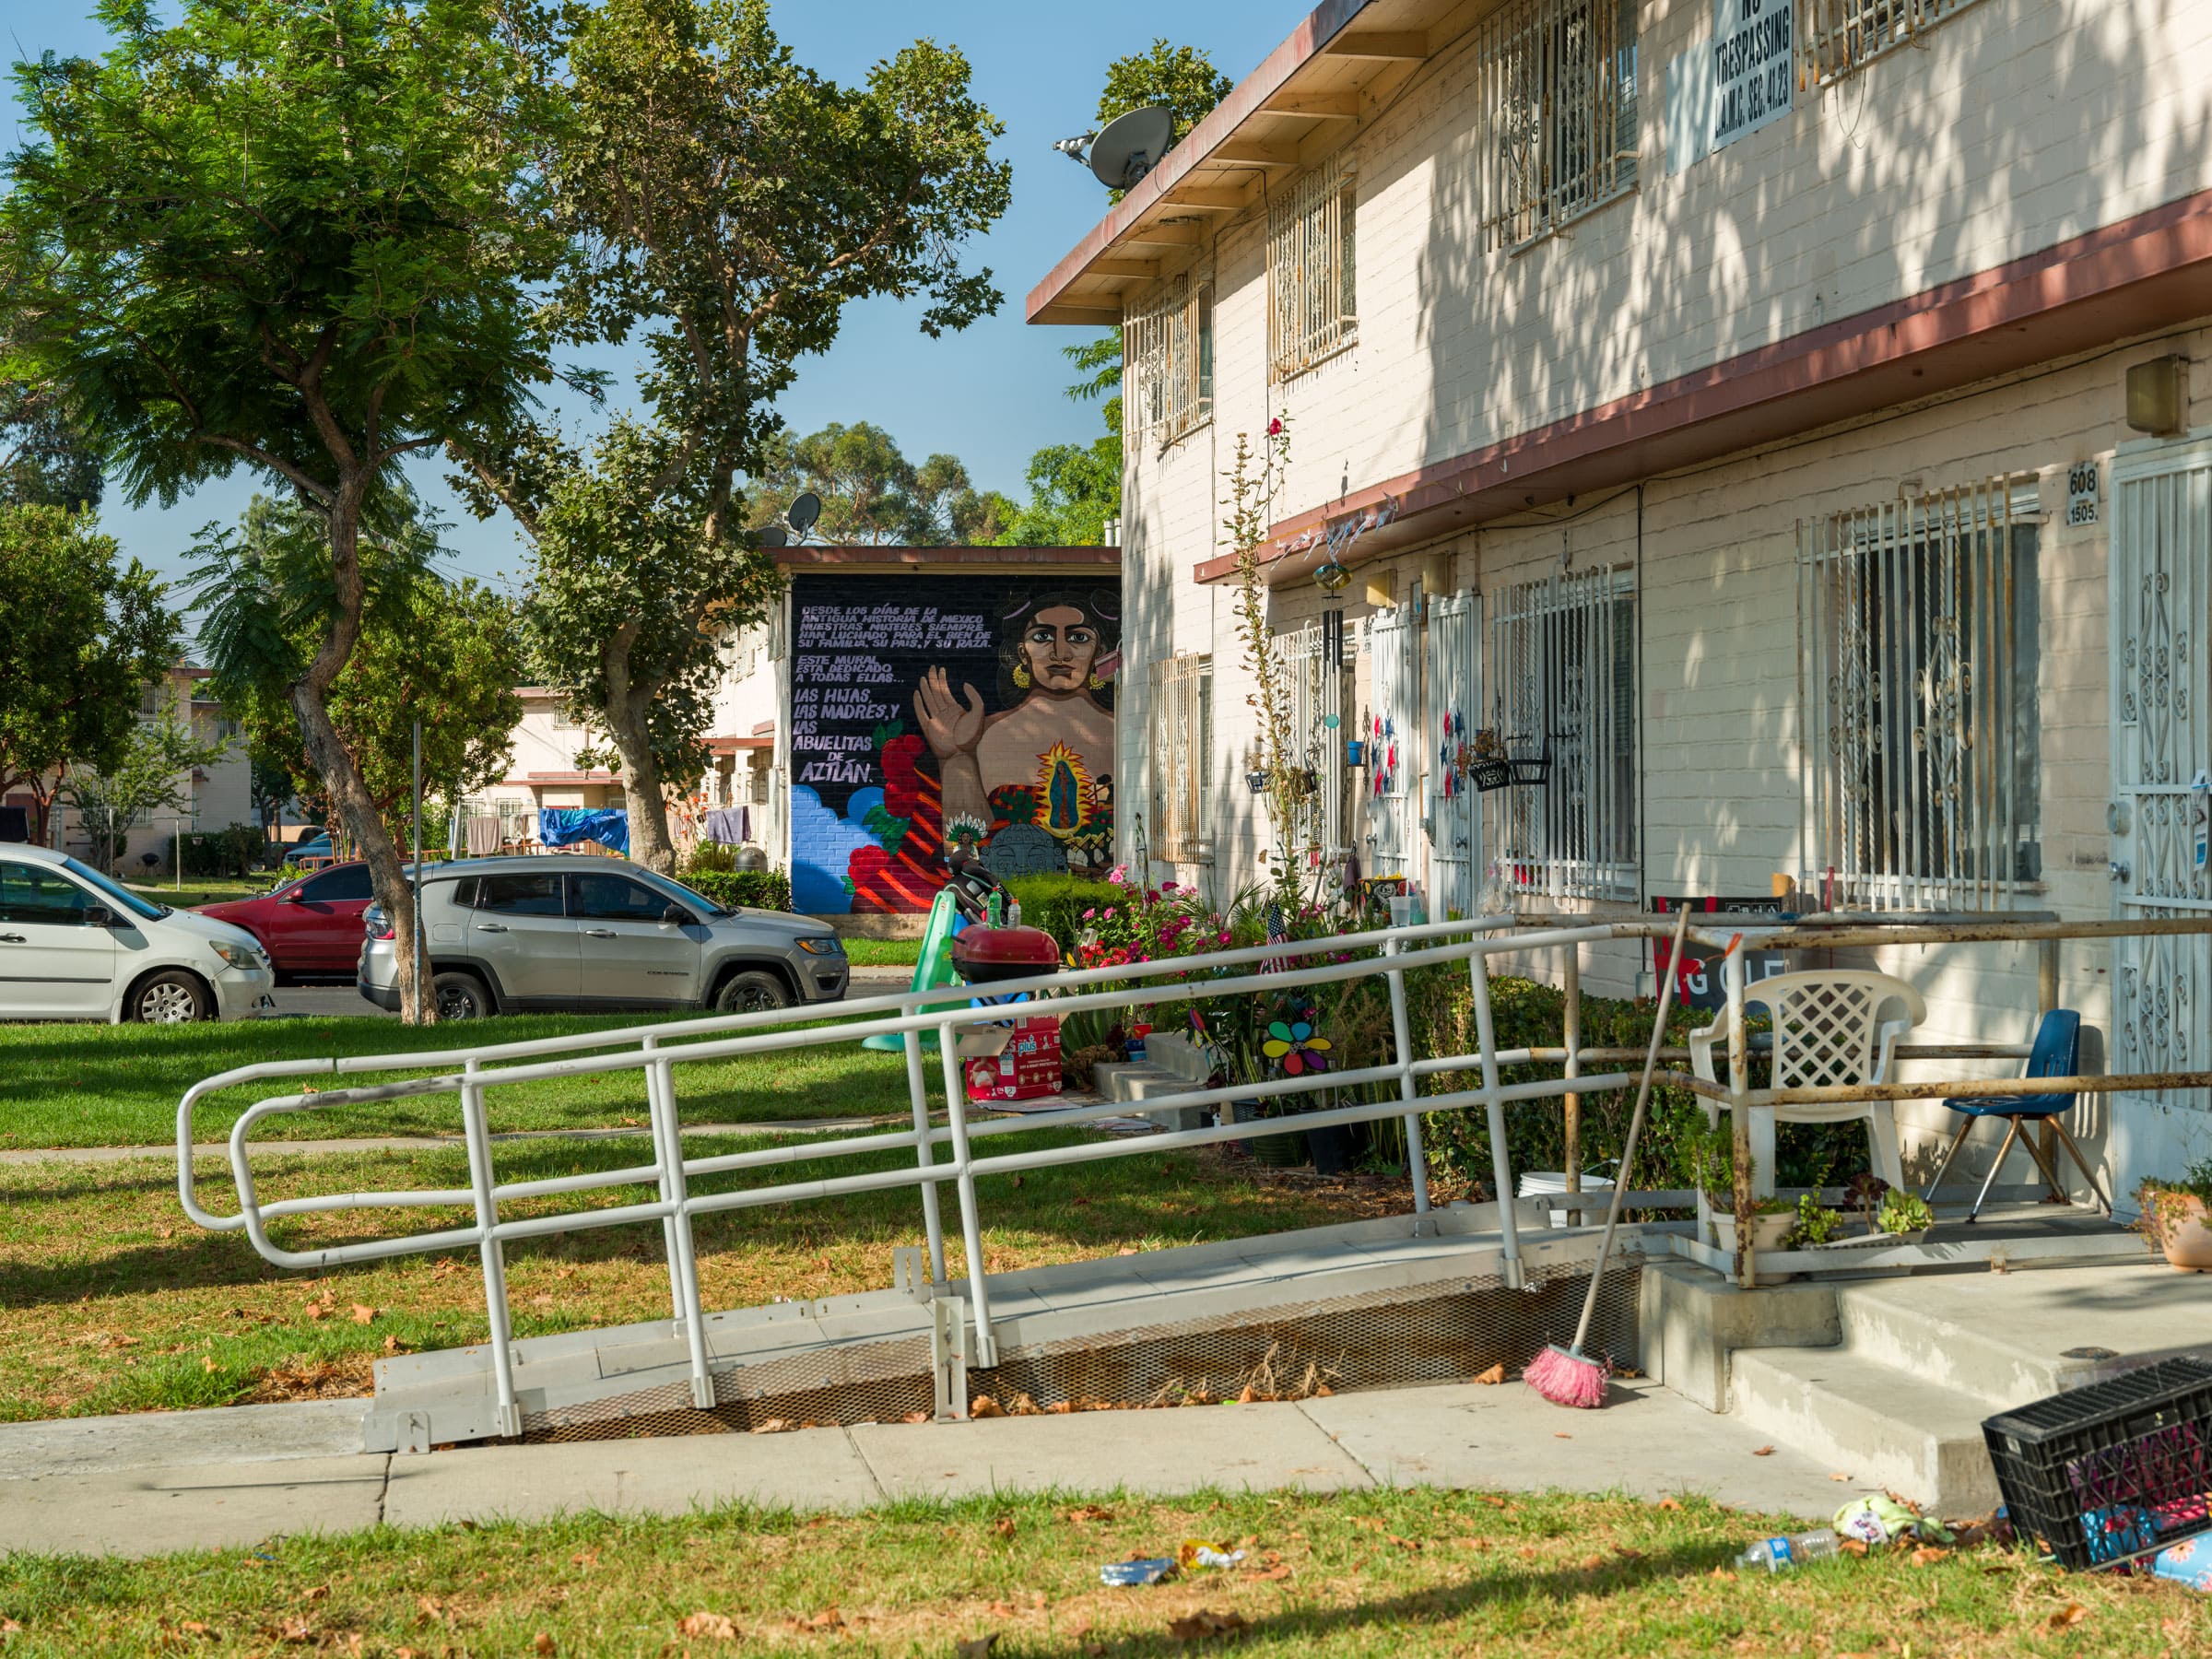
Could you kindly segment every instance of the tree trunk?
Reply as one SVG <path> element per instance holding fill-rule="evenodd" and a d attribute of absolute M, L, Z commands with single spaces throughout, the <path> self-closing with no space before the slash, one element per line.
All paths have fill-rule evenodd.
<path fill-rule="evenodd" d="M 668 828 L 661 774 L 648 735 L 645 705 L 651 700 L 634 692 L 618 699 L 610 697 L 606 713 L 610 735 L 622 760 L 632 860 L 665 877 L 675 875 L 675 850 Z"/>
<path fill-rule="evenodd" d="M 328 513 L 338 611 L 335 622 L 302 677 L 289 688 L 289 700 L 297 714 L 307 756 L 324 783 L 334 816 L 340 818 L 356 850 L 369 866 L 373 895 L 393 924 L 402 1018 L 411 1024 L 434 1023 L 436 1006 L 415 979 L 413 941 L 416 926 L 413 894 L 405 878 L 399 851 L 391 839 L 351 753 L 328 715 L 329 688 L 348 660 L 359 635 L 365 592 L 358 554 L 359 516 L 371 477 L 363 475 L 346 477 Z"/>

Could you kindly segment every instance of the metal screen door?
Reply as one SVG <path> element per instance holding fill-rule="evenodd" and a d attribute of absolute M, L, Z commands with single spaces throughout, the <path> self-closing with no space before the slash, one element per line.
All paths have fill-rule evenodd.
<path fill-rule="evenodd" d="M 2110 555 L 2115 914 L 2128 919 L 2212 916 L 2212 869 L 2196 864 L 2194 813 L 2202 796 L 2191 786 L 2201 771 L 2212 772 L 2212 440 L 2123 450 L 2113 463 L 2114 503 Z M 2154 1072 L 2204 1067 L 2212 1054 L 2212 938 L 2173 936 L 2114 940 L 2112 1070 Z M 2125 1194 L 2143 1173 L 2179 1174 L 2180 1161 L 2212 1151 L 2206 1089 L 2113 1096 L 2115 1198 Z"/>
<path fill-rule="evenodd" d="M 1419 658 L 1411 606 L 1401 606 L 1377 611 L 1368 621 L 1365 639 L 1371 654 L 1371 702 L 1358 735 L 1370 746 L 1366 765 L 1359 774 L 1367 876 L 1402 876 L 1418 883 L 1418 849 L 1407 819 L 1415 797 L 1413 784 L 1423 760 L 1419 741 Z"/>
<path fill-rule="evenodd" d="M 1429 769 L 1428 808 L 1432 879 L 1431 919 L 1443 920 L 1471 916 L 1475 912 L 1481 861 L 1479 795 L 1471 781 L 1458 776 L 1452 765 L 1453 754 L 1485 724 L 1480 674 L 1481 596 L 1464 591 L 1434 600 L 1428 637 L 1430 704 L 1422 743 Z"/>
<path fill-rule="evenodd" d="M 1344 807 L 1344 744 L 1349 723 L 1344 719 L 1343 664 L 1330 657 L 1327 630 L 1317 621 L 1293 633 L 1278 637 L 1292 731 L 1300 748 L 1295 761 L 1315 772 L 1319 788 L 1309 809 L 1312 820 L 1300 823 L 1300 842 L 1310 838 L 1329 865 L 1340 864 L 1347 852 Z"/>

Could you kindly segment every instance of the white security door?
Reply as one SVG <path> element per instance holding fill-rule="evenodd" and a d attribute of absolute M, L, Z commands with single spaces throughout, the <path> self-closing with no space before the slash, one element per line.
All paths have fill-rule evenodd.
<path fill-rule="evenodd" d="M 2197 817 L 2208 799 L 2201 782 L 2212 774 L 2212 440 L 2123 449 L 2113 464 L 2114 503 L 2110 556 L 2115 914 L 2127 918 L 2212 917 L 2212 867 L 2199 862 Z M 2115 940 L 2112 1069 L 2130 1073 L 2212 1067 L 2212 940 L 2198 935 Z M 2186 1163 L 2212 1152 L 2212 1090 L 2119 1093 L 2112 1098 L 2114 1199 L 2124 1201 L 2144 1174 L 2177 1175 Z"/>
<path fill-rule="evenodd" d="M 1479 797 L 1471 781 L 1462 777 L 1453 762 L 1459 749 L 1484 723 L 1480 693 L 1480 596 L 1466 590 L 1433 601 L 1428 638 L 1430 704 L 1422 742 L 1428 768 L 1428 812 L 1432 884 L 1430 912 L 1435 921 L 1473 915 L 1481 861 Z"/>
<path fill-rule="evenodd" d="M 1297 763 L 1313 772 L 1317 789 L 1300 828 L 1299 844 L 1319 848 L 1324 866 L 1338 868 L 1349 849 L 1346 841 L 1344 741 L 1350 735 L 1344 715 L 1344 666 L 1340 641 L 1333 653 L 1331 630 L 1318 620 L 1297 632 L 1279 638 Z M 1300 872 L 1311 882 L 1312 872 Z"/>
<path fill-rule="evenodd" d="M 1421 767 L 1419 663 L 1417 633 L 1409 606 L 1380 610 L 1367 623 L 1367 643 L 1371 655 L 1371 700 L 1357 735 L 1367 746 L 1366 762 L 1359 780 L 1365 829 L 1365 874 L 1371 877 L 1402 877 L 1416 884 L 1420 881 L 1419 853 L 1409 819 L 1416 798 L 1414 784 Z"/>

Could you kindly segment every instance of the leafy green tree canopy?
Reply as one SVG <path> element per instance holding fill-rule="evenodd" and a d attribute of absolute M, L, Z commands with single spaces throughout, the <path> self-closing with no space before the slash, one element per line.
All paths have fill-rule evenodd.
<path fill-rule="evenodd" d="M 164 676 L 178 655 L 182 631 L 159 582 L 135 559 L 122 566 L 114 539 L 98 532 L 89 513 L 71 513 L 57 506 L 0 506 L 0 794 L 24 787 L 37 803 L 33 837 L 42 841 L 54 782 L 73 767 L 111 768 L 119 763 L 134 728 L 144 687 Z"/>
<path fill-rule="evenodd" d="M 1216 67 L 1206 51 L 1190 46 L 1173 46 L 1165 37 L 1156 37 L 1147 52 L 1121 56 L 1109 63 L 1096 113 L 1101 123 L 1137 108 L 1164 103 L 1174 113 L 1173 138 L 1179 142 L 1233 89 L 1234 80 Z"/>
<path fill-rule="evenodd" d="M 367 596 L 360 646 L 333 685 L 329 704 L 333 721 L 359 763 L 364 783 L 382 822 L 396 836 L 412 801 L 412 724 L 422 722 L 424 794 L 455 800 L 503 776 L 523 708 L 516 688 L 525 675 L 514 604 L 474 581 L 446 582 L 432 568 L 437 546 L 433 528 L 411 517 L 362 541 Z M 204 609 L 200 638 L 217 693 L 241 722 L 255 758 L 254 788 L 265 818 L 291 794 L 319 792 L 286 692 L 325 630 L 333 603 L 322 520 L 309 508 L 256 498 L 235 530 L 208 526 L 191 555 L 201 568 L 194 594 Z M 275 783 L 277 771 L 289 777 L 289 790 Z"/>
<path fill-rule="evenodd" d="M 989 271 L 965 268 L 961 245 L 1005 212 L 1011 170 L 989 152 L 1002 126 L 971 93 L 969 65 L 959 51 L 922 40 L 874 66 L 863 86 L 842 86 L 800 65 L 771 29 L 765 0 L 610 0 L 581 16 L 568 55 L 570 118 L 547 166 L 555 215 L 581 248 L 558 288 L 558 310 L 572 327 L 611 339 L 640 334 L 649 365 L 639 384 L 645 407 L 585 448 L 521 420 L 484 420 L 451 446 L 477 511 L 510 510 L 537 545 L 530 636 L 549 669 L 606 731 L 623 763 L 635 856 L 659 869 L 672 865 L 663 786 L 687 784 L 705 728 L 704 702 L 689 690 L 710 620 L 733 627 L 759 618 L 776 580 L 747 535 L 739 479 L 761 476 L 778 421 L 772 406 L 805 357 L 830 347 L 847 303 L 878 294 L 924 300 L 920 326 L 933 335 L 964 327 L 1002 300 Z"/>
<path fill-rule="evenodd" d="M 995 542 L 1013 506 L 1001 494 L 975 489 L 965 465 L 954 455 L 935 453 L 919 465 L 909 462 L 889 432 L 866 421 L 849 426 L 833 422 L 817 432 L 795 440 L 780 431 L 766 445 L 767 466 L 751 491 L 759 505 L 775 516 L 802 491 L 813 491 L 824 505 L 812 536 L 832 545 L 979 546 Z"/>
<path fill-rule="evenodd" d="M 46 57 L 15 71 L 30 139 L 9 159 L 10 189 L 0 204 L 0 278 L 8 284 L 16 356 L 100 454 L 129 500 L 164 502 L 242 464 L 286 484 L 323 516 L 332 604 L 326 628 L 288 689 L 305 750 L 371 865 L 377 893 L 404 929 L 412 926 L 411 901 L 357 762 L 331 719 L 326 700 L 359 640 L 365 597 L 359 543 L 364 512 L 394 485 L 394 463 L 462 430 L 512 426 L 551 371 L 549 332 L 565 319 L 543 302 L 569 241 L 543 209 L 537 168 L 556 111 L 546 91 L 548 16 L 527 0 L 181 0 L 168 23 L 150 0 L 100 0 L 112 47 L 101 59 Z"/>

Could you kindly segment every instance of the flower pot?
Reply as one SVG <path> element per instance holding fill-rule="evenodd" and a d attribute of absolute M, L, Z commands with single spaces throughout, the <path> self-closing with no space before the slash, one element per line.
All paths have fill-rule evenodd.
<path fill-rule="evenodd" d="M 1337 1124 L 1308 1129 L 1306 1133 L 1307 1147 L 1317 1173 L 1326 1176 L 1343 1175 L 1350 1171 L 1356 1156 L 1351 1124 Z"/>
<path fill-rule="evenodd" d="M 2169 1264 L 2177 1269 L 2196 1272 L 2212 1271 L 2212 1227 L 2208 1227 L 2204 1201 L 2184 1194 L 2161 1194 L 2158 1199 L 2160 1245 Z"/>
<path fill-rule="evenodd" d="M 1785 1211 L 1756 1216 L 1752 1220 L 1751 1243 L 1755 1251 L 1779 1251 L 1795 1222 L 1794 1213 Z M 1716 1212 L 1712 1223 L 1719 1249 L 1733 1254 L 1735 1248 L 1735 1224 L 1734 1216 Z"/>
<path fill-rule="evenodd" d="M 1256 1160 L 1266 1167 L 1283 1169 L 1300 1167 L 1308 1160 L 1308 1148 L 1304 1131 L 1291 1126 L 1279 1133 L 1259 1135 L 1244 1142 Z M 1263 1101 L 1235 1101 L 1232 1121 L 1238 1123 L 1255 1123 L 1268 1117 Z"/>

